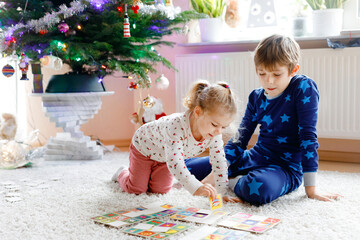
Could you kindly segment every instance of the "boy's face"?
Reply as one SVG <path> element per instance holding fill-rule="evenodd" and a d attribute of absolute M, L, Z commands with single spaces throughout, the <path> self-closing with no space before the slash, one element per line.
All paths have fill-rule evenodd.
<path fill-rule="evenodd" d="M 276 97 L 278 96 L 286 89 L 290 82 L 291 78 L 295 75 L 299 68 L 299 65 L 296 65 L 292 72 L 290 74 L 287 66 L 276 64 L 275 68 L 271 71 L 267 69 L 262 65 L 256 67 L 256 71 L 260 81 L 261 86 L 264 88 L 266 95 L 267 93 L 269 97 Z"/>

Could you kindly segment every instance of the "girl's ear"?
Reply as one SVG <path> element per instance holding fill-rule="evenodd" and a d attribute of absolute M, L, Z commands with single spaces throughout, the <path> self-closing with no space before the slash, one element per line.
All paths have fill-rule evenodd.
<path fill-rule="evenodd" d="M 198 117 L 202 115 L 203 111 L 201 107 L 200 106 L 196 106 L 193 111 L 194 111 L 195 118 L 196 117 Z"/>
<path fill-rule="evenodd" d="M 292 77 L 298 72 L 299 68 L 299 64 L 297 64 L 293 69 L 290 75 Z"/>

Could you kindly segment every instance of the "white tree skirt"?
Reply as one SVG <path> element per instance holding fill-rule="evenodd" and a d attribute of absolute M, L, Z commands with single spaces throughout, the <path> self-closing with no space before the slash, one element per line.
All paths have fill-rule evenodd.
<path fill-rule="evenodd" d="M 182 206 L 190 206 L 209 209 L 209 201 L 203 197 L 194 197 L 183 189 L 173 189 L 166 195 L 147 194 L 135 195 L 122 192 L 117 184 L 110 181 L 113 174 L 119 166 L 128 164 L 128 152 L 106 154 L 103 160 L 81 161 L 35 161 L 33 167 L 10 170 L 0 170 L 0 239 L 8 240 L 19 239 L 137 239 L 132 236 L 123 234 L 117 229 L 95 224 L 90 218 L 120 209 L 128 209 L 155 202 L 172 204 Z M 226 204 L 223 210 L 233 212 L 243 212 L 277 218 L 281 218 L 281 223 L 263 234 L 250 234 L 247 239 L 346 239 L 359 239 L 360 233 L 360 174 L 319 171 L 318 184 L 321 189 L 342 194 L 345 198 L 334 202 L 322 202 L 306 198 L 302 185 L 298 190 L 279 199 L 268 205 L 256 207 L 245 204 Z"/>

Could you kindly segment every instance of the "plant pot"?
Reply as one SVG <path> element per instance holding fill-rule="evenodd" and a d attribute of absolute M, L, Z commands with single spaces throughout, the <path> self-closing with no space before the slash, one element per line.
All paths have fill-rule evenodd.
<path fill-rule="evenodd" d="M 106 91 L 106 90 L 102 82 L 99 83 L 99 78 L 93 75 L 83 74 L 70 73 L 62 75 L 53 75 L 49 81 L 45 93 L 60 93 L 83 92 L 102 92 Z"/>
<path fill-rule="evenodd" d="M 201 37 L 201 41 L 204 42 L 218 42 L 222 40 L 223 38 L 222 32 L 223 28 L 223 22 L 222 18 L 205 18 L 203 19 L 199 19 L 199 24 Z"/>
<path fill-rule="evenodd" d="M 342 31 L 343 15 L 343 9 L 325 9 L 323 10 L 314 10 L 313 13 L 313 35 L 316 36 L 336 36 L 340 35 L 341 29 Z"/>

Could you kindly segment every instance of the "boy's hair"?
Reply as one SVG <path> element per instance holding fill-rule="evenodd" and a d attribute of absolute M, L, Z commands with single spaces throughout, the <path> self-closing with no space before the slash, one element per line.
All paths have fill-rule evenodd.
<path fill-rule="evenodd" d="M 184 106 L 188 108 L 191 112 L 196 106 L 200 106 L 203 111 L 208 112 L 214 112 L 218 110 L 222 110 L 228 113 L 235 114 L 237 110 L 235 96 L 231 90 L 228 84 L 224 82 L 219 82 L 212 84 L 205 80 L 197 80 L 192 86 L 184 99 Z"/>
<path fill-rule="evenodd" d="M 276 65 L 277 64 L 288 67 L 289 74 L 293 71 L 294 67 L 299 63 L 300 55 L 300 48 L 297 42 L 292 38 L 288 36 L 280 35 L 276 34 L 268 37 L 262 40 L 258 45 L 255 50 L 254 62 L 256 67 L 263 65 L 267 69 L 271 71 L 275 69 Z"/>

